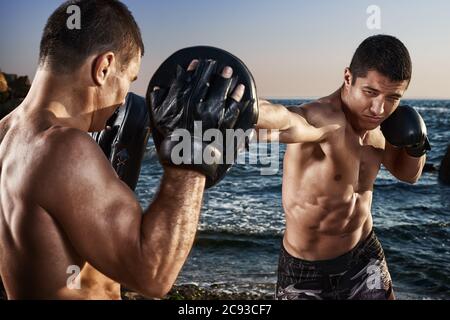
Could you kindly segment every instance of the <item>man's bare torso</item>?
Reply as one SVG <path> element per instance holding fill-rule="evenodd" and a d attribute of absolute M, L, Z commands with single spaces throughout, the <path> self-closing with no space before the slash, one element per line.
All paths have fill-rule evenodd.
<path fill-rule="evenodd" d="M 64 129 L 55 125 L 51 117 L 44 114 L 25 112 L 20 106 L 17 110 L 0 122 L 0 274 L 10 299 L 36 298 L 81 299 L 120 299 L 120 288 L 118 284 L 101 274 L 80 257 L 71 245 L 67 236 L 50 214 L 43 209 L 33 198 L 34 191 L 41 186 L 37 178 L 37 170 L 42 170 L 41 156 L 49 133 L 59 131 L 63 134 Z M 81 270 L 80 290 L 67 287 L 67 280 L 73 275 L 69 266 L 78 266 Z"/>
<path fill-rule="evenodd" d="M 318 127 L 336 123 L 342 125 L 341 129 L 337 130 L 323 143 L 309 143 L 288 145 L 284 161 L 283 188 L 283 205 L 286 217 L 286 228 L 284 244 L 289 253 L 303 259 L 315 261 L 335 258 L 351 250 L 361 240 L 368 236 L 372 228 L 371 208 L 373 187 L 382 160 L 384 149 L 384 139 L 379 127 L 361 136 L 354 131 L 342 110 L 340 97 L 335 94 L 331 96 L 303 106 L 298 110 L 311 124 Z"/>

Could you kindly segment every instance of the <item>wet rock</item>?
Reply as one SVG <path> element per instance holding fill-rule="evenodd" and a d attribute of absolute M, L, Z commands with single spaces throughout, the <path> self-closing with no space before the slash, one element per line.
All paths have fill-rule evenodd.
<path fill-rule="evenodd" d="M 15 80 L 11 82 L 8 82 L 8 85 L 11 91 L 11 98 L 25 98 L 28 93 L 29 89 L 31 88 L 31 84 L 29 78 L 26 76 L 21 76 L 17 77 L 17 75 Z"/>
<path fill-rule="evenodd" d="M 10 95 L 9 91 L 8 84 L 5 77 L 3 73 L 0 72 L 0 103 L 7 101 Z"/>
<path fill-rule="evenodd" d="M 450 145 L 448 145 L 446 153 L 443 158 L 439 169 L 439 180 L 442 184 L 449 185 L 450 185 Z"/>
<path fill-rule="evenodd" d="M 28 93 L 31 87 L 30 81 L 27 76 L 18 76 L 15 74 L 9 74 L 0 72 L 0 120 L 11 112 L 21 103 Z"/>
<path fill-rule="evenodd" d="M 269 300 L 273 298 L 272 295 L 268 294 L 240 291 L 240 292 L 230 289 L 224 288 L 224 285 L 218 285 L 212 284 L 210 287 L 206 288 L 201 287 L 195 284 L 184 284 L 182 285 L 175 285 L 164 299 L 165 300 Z M 122 298 L 125 300 L 145 300 L 146 298 L 132 291 L 126 289 L 122 289 Z"/>
<path fill-rule="evenodd" d="M 431 163 L 427 163 L 424 165 L 423 172 L 436 172 L 438 170 L 435 165 Z"/>
<path fill-rule="evenodd" d="M 0 93 L 2 93 L 8 91 L 8 84 L 4 75 L 1 71 L 0 74 Z"/>

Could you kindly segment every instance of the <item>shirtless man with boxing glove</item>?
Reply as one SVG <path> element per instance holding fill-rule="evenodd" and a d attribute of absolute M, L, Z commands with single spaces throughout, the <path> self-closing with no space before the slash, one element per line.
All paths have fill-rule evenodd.
<path fill-rule="evenodd" d="M 172 286 L 191 249 L 196 232 L 207 175 L 218 168 L 209 169 L 208 164 L 189 166 L 164 165 L 164 172 L 158 192 L 146 208 L 142 208 L 131 189 L 135 183 L 134 176 L 128 185 L 121 180 L 103 151 L 87 133 L 104 130 L 108 120 L 124 102 L 131 83 L 137 78 L 144 49 L 139 28 L 126 6 L 117 1 L 103 0 L 80 0 L 63 3 L 48 19 L 41 42 L 40 63 L 29 94 L 20 106 L 0 122 L 0 275 L 5 287 L 8 299 L 121 299 L 120 284 L 149 297 L 163 297 Z M 224 83 L 233 77 L 233 70 L 229 66 L 208 74 L 197 68 L 207 62 L 194 60 L 182 69 L 163 95 L 157 90 L 150 94 L 152 110 L 171 110 L 168 106 L 177 98 L 177 112 L 189 115 L 185 110 L 191 97 L 200 95 L 195 84 L 204 83 L 202 94 L 222 98 L 213 100 L 206 99 L 196 111 L 195 120 L 207 122 L 210 128 L 229 128 L 237 121 L 245 87 L 238 84 L 233 91 L 226 86 L 214 84 L 206 86 L 212 76 Z M 153 131 L 157 130 L 164 140 L 179 128 L 190 127 L 194 119 L 190 116 L 175 118 L 162 112 L 154 115 Z M 83 24 L 81 29 L 67 29 L 67 7 L 75 4 L 80 8 Z"/>
<path fill-rule="evenodd" d="M 384 35 L 368 37 L 357 49 L 350 65 L 345 71 L 343 85 L 333 94 L 302 106 L 288 109 L 281 105 L 275 105 L 265 101 L 260 102 L 260 115 L 257 128 L 270 129 L 274 131 L 263 137 L 288 144 L 284 162 L 282 197 L 286 220 L 286 226 L 279 261 L 276 299 L 393 299 L 394 295 L 391 280 L 382 248 L 373 230 L 371 206 L 374 182 L 382 165 L 399 180 L 409 183 L 415 183 L 421 175 L 429 145 L 426 127 L 421 117 L 412 107 L 398 105 L 409 84 L 412 70 L 410 56 L 405 46 L 395 37 Z M 334 133 L 307 143 L 301 141 L 302 131 L 297 129 L 297 117 L 301 117 L 315 127 L 334 125 L 340 126 Z"/>

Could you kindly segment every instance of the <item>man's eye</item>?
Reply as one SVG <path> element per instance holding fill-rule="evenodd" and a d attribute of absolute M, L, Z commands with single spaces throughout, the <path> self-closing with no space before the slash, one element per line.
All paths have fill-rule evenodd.
<path fill-rule="evenodd" d="M 376 94 L 374 91 L 366 90 L 365 93 L 371 96 L 375 96 Z"/>

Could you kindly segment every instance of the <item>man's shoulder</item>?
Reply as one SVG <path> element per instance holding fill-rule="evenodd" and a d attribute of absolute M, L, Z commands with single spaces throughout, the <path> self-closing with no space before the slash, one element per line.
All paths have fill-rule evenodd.
<path fill-rule="evenodd" d="M 70 155 L 74 152 L 81 156 L 86 153 L 87 150 L 91 151 L 94 149 L 98 149 L 98 146 L 92 138 L 86 132 L 73 128 L 57 126 L 54 126 L 43 132 L 40 138 L 40 143 L 46 146 L 47 151 L 50 153 L 55 152 L 62 151 Z"/>
<path fill-rule="evenodd" d="M 385 146 L 385 140 L 380 127 L 375 128 L 375 129 L 368 131 L 367 140 L 367 144 L 372 146 L 378 149 L 380 149 L 384 150 Z"/>
<path fill-rule="evenodd" d="M 296 112 L 304 116 L 307 121 L 316 126 L 320 126 L 332 124 L 338 124 L 345 125 L 346 121 L 345 115 L 340 107 L 335 104 L 331 101 L 327 99 L 319 99 L 314 101 L 304 104 L 296 108 Z"/>
<path fill-rule="evenodd" d="M 89 162 L 93 164 L 97 160 L 106 160 L 103 153 L 100 148 L 90 136 L 86 132 L 73 128 L 54 126 L 42 133 L 39 139 L 39 153 L 38 157 L 41 161 L 41 166 L 56 168 L 74 168 L 78 169 L 78 164 Z"/>
<path fill-rule="evenodd" d="M 59 194 L 61 198 L 71 195 L 73 196 L 75 192 L 79 194 L 90 189 L 82 186 L 91 184 L 92 181 L 105 181 L 103 177 L 112 177 L 114 172 L 107 159 L 101 149 L 87 133 L 73 128 L 57 127 L 52 127 L 42 133 L 38 143 L 40 146 L 33 150 L 36 154 L 29 183 L 29 188 L 33 189 L 37 202 L 41 203 L 46 207 L 50 201 L 48 200 L 55 194 Z"/>

